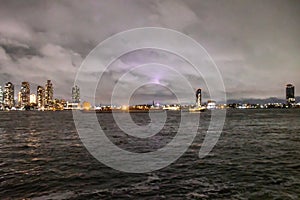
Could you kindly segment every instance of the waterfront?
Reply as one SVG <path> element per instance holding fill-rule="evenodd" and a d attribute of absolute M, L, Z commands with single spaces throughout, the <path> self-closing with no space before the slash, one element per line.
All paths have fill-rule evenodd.
<path fill-rule="evenodd" d="M 109 199 L 114 198 L 123 199 L 198 199 L 298 199 L 300 192 L 300 109 L 240 110 L 228 109 L 225 126 L 219 141 L 209 156 L 199 160 L 198 153 L 209 122 L 210 112 L 201 113 L 199 135 L 186 153 L 176 162 L 161 170 L 146 174 L 127 174 L 111 169 L 100 163 L 91 156 L 82 145 L 75 128 L 71 112 L 67 111 L 55 112 L 39 112 L 35 111 L 21 112 L 16 111 L 6 112 L 0 112 L 0 188 L 1 199 L 19 199 L 23 198 L 44 199 Z M 170 112 L 163 132 L 152 138 L 155 142 L 137 140 L 123 135 L 113 122 L 111 114 L 107 113 L 96 114 L 110 139 L 116 144 L 125 149 L 138 152 L 146 152 L 160 148 L 168 142 L 176 133 L 180 117 L 178 112 Z M 139 124 L 146 124 L 150 121 L 147 113 L 133 113 L 132 118 Z"/>

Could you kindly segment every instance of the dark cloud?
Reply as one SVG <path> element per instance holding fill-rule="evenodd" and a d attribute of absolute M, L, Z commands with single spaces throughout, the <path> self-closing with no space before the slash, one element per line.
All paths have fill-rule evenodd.
<path fill-rule="evenodd" d="M 291 0 L 283 1 L 278 0 L 262 1 L 240 1 L 236 0 L 222 1 L 213 0 L 209 1 L 189 0 L 185 1 L 165 0 L 93 1 L 26 1 L 0 0 L 0 84 L 10 81 L 15 82 L 17 86 L 22 81 L 28 80 L 34 85 L 44 85 L 47 79 L 51 79 L 54 83 L 56 96 L 70 99 L 70 91 L 77 71 L 85 56 L 100 42 L 112 35 L 133 28 L 151 26 L 163 27 L 178 30 L 190 36 L 204 46 L 216 63 L 222 75 L 229 98 L 261 98 L 271 96 L 280 97 L 284 96 L 284 85 L 290 82 L 300 89 L 299 71 L 300 33 L 300 2 Z M 111 87 L 124 72 L 134 66 L 153 61 L 173 67 L 186 77 L 192 84 L 194 88 L 201 87 L 206 91 L 205 81 L 195 73 L 190 65 L 176 56 L 166 52 L 146 50 L 136 52 L 123 56 L 115 62 L 103 81 L 108 86 L 103 90 L 99 91 L 99 101 L 104 101 L 102 97 L 109 94 Z M 175 76 L 164 75 L 160 80 L 170 85 L 176 86 L 184 92 Z M 144 92 L 145 101 L 153 95 L 160 95 L 165 97 L 163 88 L 157 88 L 157 94 L 149 93 L 145 87 L 144 90 L 139 90 L 139 96 L 141 100 Z M 91 81 L 92 77 L 98 75 L 91 71 L 86 73 L 84 82 Z M 133 82 L 135 77 L 142 79 L 150 78 L 144 75 L 131 73 Z M 123 83 L 124 87 L 131 85 L 129 80 Z M 90 96 L 85 98 L 83 90 L 83 98 L 89 100 Z M 188 98 L 193 102 L 194 96 Z"/>

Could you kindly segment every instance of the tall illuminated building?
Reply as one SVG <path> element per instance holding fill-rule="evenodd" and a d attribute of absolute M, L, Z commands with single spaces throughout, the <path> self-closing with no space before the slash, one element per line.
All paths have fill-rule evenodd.
<path fill-rule="evenodd" d="M 4 96 L 2 86 L 0 86 L 0 107 L 3 103 L 3 98 Z"/>
<path fill-rule="evenodd" d="M 21 95 L 21 91 L 19 91 L 18 94 L 18 99 L 17 97 L 18 105 L 19 106 L 21 106 L 22 102 Z"/>
<path fill-rule="evenodd" d="M 45 102 L 44 104 L 45 96 L 45 92 L 44 87 L 40 86 L 38 86 L 37 89 L 37 98 L 36 96 L 37 100 L 37 104 L 38 108 L 44 108 Z"/>
<path fill-rule="evenodd" d="M 197 89 L 196 94 L 196 103 L 197 107 L 201 107 L 202 95 L 202 90 L 201 89 Z"/>
<path fill-rule="evenodd" d="M 31 104 L 36 104 L 37 100 L 36 102 L 37 99 L 35 94 L 30 94 L 30 104 L 33 105 Z"/>
<path fill-rule="evenodd" d="M 286 87 L 286 98 L 287 104 L 291 105 L 295 103 L 295 87 L 291 84 L 287 84 Z"/>
<path fill-rule="evenodd" d="M 4 107 L 9 108 L 15 107 L 14 106 L 14 86 L 11 82 L 7 82 L 5 85 L 4 90 L 3 97 L 4 95 Z"/>
<path fill-rule="evenodd" d="M 28 82 L 22 82 L 21 88 L 20 93 L 21 91 L 21 105 L 19 106 L 26 106 L 30 105 L 30 86 Z"/>
<path fill-rule="evenodd" d="M 72 102 L 75 103 L 80 103 L 80 90 L 78 86 L 76 85 L 72 87 Z"/>
<path fill-rule="evenodd" d="M 52 85 L 51 80 L 47 80 L 47 82 L 45 86 L 45 97 L 44 102 L 46 107 L 51 106 L 53 102 L 53 83 Z"/>

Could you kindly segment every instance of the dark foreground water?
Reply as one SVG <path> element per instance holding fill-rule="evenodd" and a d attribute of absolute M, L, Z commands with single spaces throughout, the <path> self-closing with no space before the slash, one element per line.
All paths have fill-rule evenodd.
<path fill-rule="evenodd" d="M 111 169 L 100 163 L 89 154 L 82 144 L 76 131 L 72 118 L 72 112 L 0 112 L 0 199 L 110 199 L 114 198 L 119 199 L 299 199 L 300 189 L 300 109 L 296 110 L 228 110 L 225 126 L 219 141 L 209 156 L 199 160 L 198 154 L 209 120 L 209 112 L 201 113 L 201 122 L 198 135 L 191 147 L 179 160 L 164 169 L 146 174 L 128 174 Z M 108 136 L 114 143 L 124 149 L 139 152 L 146 152 L 163 147 L 176 133 L 180 116 L 174 112 L 169 114 L 167 123 L 161 133 L 149 140 L 136 140 L 123 134 L 114 123 L 111 114 L 98 114 L 98 117 Z M 137 113 L 131 115 L 136 123 L 143 125 L 149 123 L 149 116 L 145 113 Z"/>

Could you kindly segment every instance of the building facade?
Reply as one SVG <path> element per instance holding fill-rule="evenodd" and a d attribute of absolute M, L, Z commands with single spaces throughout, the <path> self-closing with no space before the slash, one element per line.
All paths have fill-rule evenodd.
<path fill-rule="evenodd" d="M 35 105 L 37 101 L 36 102 L 37 98 L 35 94 L 30 94 L 30 105 Z"/>
<path fill-rule="evenodd" d="M 291 84 L 287 84 L 286 87 L 286 100 L 288 105 L 296 104 L 295 103 L 295 87 Z"/>
<path fill-rule="evenodd" d="M 76 85 L 72 87 L 72 103 L 80 103 L 80 90 L 78 86 Z"/>
<path fill-rule="evenodd" d="M 45 107 L 51 107 L 53 103 L 53 91 L 54 93 L 53 85 L 51 81 L 52 80 L 47 80 L 47 82 L 45 86 L 45 96 L 44 101 Z"/>
<path fill-rule="evenodd" d="M 21 91 L 19 91 L 18 94 L 17 98 L 18 106 L 20 107 L 22 102 L 21 97 Z"/>
<path fill-rule="evenodd" d="M 5 108 L 9 108 L 9 109 L 13 107 L 14 107 L 14 86 L 11 82 L 7 82 L 5 85 L 4 90 L 3 97 L 4 95 L 3 99 L 4 97 L 3 101 L 4 105 Z"/>
<path fill-rule="evenodd" d="M 208 100 L 207 105 L 207 109 L 211 110 L 216 109 L 216 101 L 210 100 Z"/>
<path fill-rule="evenodd" d="M 199 107 L 201 107 L 202 99 L 202 91 L 199 87 L 199 89 L 197 89 L 196 94 L 196 105 Z"/>
<path fill-rule="evenodd" d="M 3 99 L 4 97 L 2 86 L 0 86 L 0 107 L 3 103 Z"/>
<path fill-rule="evenodd" d="M 21 88 L 20 93 L 21 91 L 21 95 L 20 99 L 21 97 L 20 106 L 22 107 L 31 105 L 30 104 L 30 86 L 28 82 L 22 82 Z"/>
<path fill-rule="evenodd" d="M 39 109 L 43 109 L 45 104 L 44 102 L 45 98 L 45 92 L 44 87 L 40 86 L 38 86 L 37 89 L 37 105 Z"/>

